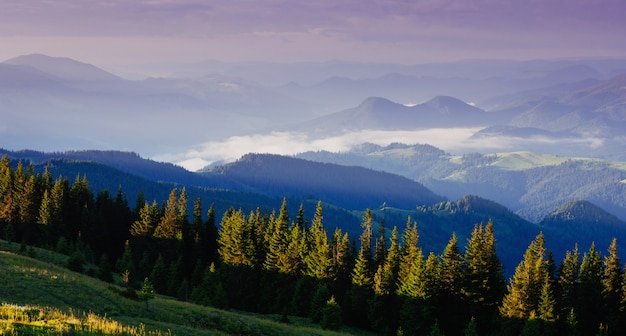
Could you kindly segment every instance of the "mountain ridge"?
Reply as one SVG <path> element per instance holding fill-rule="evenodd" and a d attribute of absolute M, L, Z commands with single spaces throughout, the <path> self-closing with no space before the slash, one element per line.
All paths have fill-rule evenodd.
<path fill-rule="evenodd" d="M 12 58 L 5 61 L 2 63 L 13 65 L 28 66 L 39 70 L 43 72 L 61 79 L 71 81 L 120 81 L 124 79 L 91 64 L 81 62 L 70 58 L 62 57 L 54 57 L 41 54 L 30 54 L 28 55 L 23 55 Z"/>
<path fill-rule="evenodd" d="M 607 244 L 614 235 L 619 241 L 626 240 L 626 223 L 618 219 L 606 226 L 571 226 L 557 216 L 555 221 L 535 224 L 524 219 L 500 203 L 475 195 L 464 195 L 455 200 L 419 198 L 419 184 L 391 174 L 377 172 L 360 167 L 345 167 L 274 155 L 248 154 L 237 163 L 218 167 L 211 174 L 189 173 L 205 176 L 207 185 L 199 186 L 183 183 L 175 177 L 169 182 L 157 182 L 165 179 L 149 180 L 130 173 L 121 174 L 119 169 L 97 162 L 106 156 L 121 157 L 114 152 L 91 153 L 90 160 L 77 160 L 78 154 L 69 151 L 64 159 L 62 152 L 51 158 L 36 152 L 22 151 L 17 154 L 7 151 L 14 165 L 20 160 L 36 159 L 41 161 L 36 167 L 37 171 L 50 170 L 54 176 L 78 177 L 87 176 L 91 187 L 115 190 L 121 186 L 127 195 L 137 196 L 140 187 L 147 198 L 162 202 L 166 200 L 171 189 L 186 186 L 189 199 L 202 198 L 203 204 L 214 204 L 218 215 L 232 207 L 250 211 L 256 208 L 267 209 L 278 208 L 281 198 L 288 198 L 291 208 L 290 213 L 295 214 L 299 204 L 303 204 L 308 214 L 313 213 L 316 202 L 321 199 L 325 204 L 325 217 L 329 225 L 340 227 L 346 232 L 358 236 L 360 215 L 365 208 L 371 208 L 379 220 L 385 219 L 388 226 L 401 226 L 409 217 L 419 223 L 424 248 L 435 251 L 442 250 L 453 231 L 461 238 L 466 238 L 474 225 L 494 221 L 502 255 L 511 272 L 530 240 L 541 231 L 545 232 L 550 247 L 555 253 L 562 254 L 576 243 L 589 244 L 593 241 L 600 245 Z M 587 209 L 596 209 L 592 213 L 606 214 L 598 218 L 612 218 L 591 202 Z M 134 165 L 141 168 L 159 165 L 169 169 L 170 165 L 151 161 L 148 165 Z M 422 146 L 431 155 L 437 156 L 442 153 L 431 146 Z M 131 160 L 144 160 L 134 153 L 128 153 L 121 155 Z M 586 211 L 574 214 L 573 219 L 585 219 Z M 492 164 L 493 159 L 477 157 L 473 159 Z M 552 211 L 556 213 L 563 213 L 558 208 L 567 202 L 561 202 Z M 391 150 L 404 150 L 402 145 L 394 145 Z M 223 183 L 222 189 L 215 182 Z M 382 176 L 375 180 L 370 176 Z"/>

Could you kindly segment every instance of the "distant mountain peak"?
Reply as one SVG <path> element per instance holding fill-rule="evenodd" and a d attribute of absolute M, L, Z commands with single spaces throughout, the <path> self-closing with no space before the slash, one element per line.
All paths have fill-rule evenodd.
<path fill-rule="evenodd" d="M 362 110 L 373 111 L 390 108 L 397 108 L 401 105 L 382 97 L 367 97 L 356 109 Z"/>
<path fill-rule="evenodd" d="M 416 106 L 428 107 L 433 109 L 443 114 L 449 114 L 457 112 L 461 112 L 462 113 L 466 111 L 478 112 L 482 110 L 463 101 L 457 98 L 449 96 L 435 96 L 435 97 L 422 104 Z"/>
<path fill-rule="evenodd" d="M 5 64 L 16 65 L 29 66 L 43 72 L 61 79 L 76 81 L 109 81 L 120 80 L 121 78 L 114 75 L 93 65 L 81 62 L 70 58 L 62 57 L 56 57 L 40 54 L 29 54 L 15 57 L 4 62 Z"/>
<path fill-rule="evenodd" d="M 571 200 L 556 209 L 551 213 L 545 217 L 541 224 L 548 226 L 555 223 L 584 223 L 588 225 L 621 226 L 625 224 L 615 216 L 609 213 L 603 209 L 588 201 L 584 200 Z"/>

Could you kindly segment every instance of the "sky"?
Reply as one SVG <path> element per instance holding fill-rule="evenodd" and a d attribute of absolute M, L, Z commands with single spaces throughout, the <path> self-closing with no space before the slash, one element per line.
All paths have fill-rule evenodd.
<path fill-rule="evenodd" d="M 37 53 L 73 58 L 102 67 L 143 63 L 194 62 L 203 60 L 288 62 L 341 60 L 375 62 L 417 63 L 482 58 L 532 59 L 541 58 L 597 56 L 626 56 L 625 21 L 626 3 L 622 0 L 327 0 L 310 1 L 282 0 L 239 0 L 233 1 L 181 0 L 1 0 L 0 5 L 0 61 L 24 54 Z"/>
<path fill-rule="evenodd" d="M 254 61 L 277 62 L 328 61 L 332 60 L 413 64 L 471 59 L 511 59 L 518 60 L 558 58 L 605 57 L 626 57 L 626 18 L 626 1 L 620 0 L 256 0 L 0 0 L 0 62 L 21 55 L 36 53 L 70 58 L 111 70 L 131 65 L 186 63 L 214 60 L 233 62 Z M 345 150 L 356 143 L 368 141 L 384 145 L 396 140 L 408 143 L 428 142 L 447 150 L 472 145 L 463 141 L 472 129 L 453 132 L 399 134 L 395 133 L 346 134 L 340 137 L 320 140 L 307 139 L 298 134 L 278 133 L 239 136 L 203 143 L 174 152 L 160 154 L 152 158 L 177 163 L 193 170 L 215 160 L 233 160 L 249 151 L 291 154 L 308 150 Z M 596 140 L 590 139 L 587 143 L 592 147 Z M 277 143 L 290 145 L 276 147 Z"/>

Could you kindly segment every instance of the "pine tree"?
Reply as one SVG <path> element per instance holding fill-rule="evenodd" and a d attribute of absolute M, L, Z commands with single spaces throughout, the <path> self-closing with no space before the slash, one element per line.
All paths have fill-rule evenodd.
<path fill-rule="evenodd" d="M 154 280 L 153 281 L 154 288 L 157 293 L 166 294 L 168 287 L 168 269 L 166 264 L 162 256 L 160 254 L 155 262 L 149 277 Z"/>
<path fill-rule="evenodd" d="M 338 293 L 342 293 L 349 288 L 351 282 L 350 278 L 351 272 L 355 258 L 353 249 L 349 237 L 347 233 L 344 234 L 339 228 L 335 228 L 331 242 L 332 264 L 331 273 L 331 277 L 334 281 Z"/>
<path fill-rule="evenodd" d="M 528 319 L 531 313 L 536 314 L 539 304 L 542 286 L 549 280 L 548 273 L 546 267 L 546 250 L 544 246 L 544 240 L 543 235 L 541 232 L 531 243 L 525 253 L 524 258 L 517 267 L 508 287 L 508 292 L 504 297 L 500 311 L 503 317 L 518 319 Z"/>
<path fill-rule="evenodd" d="M 215 218 L 215 213 L 214 204 L 212 204 L 207 212 L 207 219 L 204 223 L 204 230 L 203 228 L 204 235 L 202 239 L 202 244 L 201 248 L 206 255 L 206 259 L 209 263 L 218 261 L 218 247 L 217 243 L 218 237 L 218 229 L 216 225 Z M 258 258 L 255 259 L 259 260 Z"/>
<path fill-rule="evenodd" d="M 21 224 L 31 224 L 35 222 L 37 211 L 37 206 L 35 194 L 36 192 L 36 180 L 35 180 L 33 164 L 29 164 L 29 172 L 25 173 L 21 160 L 14 172 L 12 198 L 13 196 L 13 203 L 15 206 L 14 215 L 17 222 Z"/>
<path fill-rule="evenodd" d="M 384 264 L 386 258 L 387 250 L 387 244 L 385 222 L 384 218 L 380 220 L 380 221 L 376 239 L 374 248 L 374 252 L 373 269 L 378 269 L 378 267 Z"/>
<path fill-rule="evenodd" d="M 149 300 L 153 299 L 154 297 L 154 288 L 152 284 L 148 278 L 146 277 L 139 292 L 139 298 L 140 300 L 145 302 L 146 306 L 145 310 L 149 310 Z"/>
<path fill-rule="evenodd" d="M 399 268 L 401 255 L 400 254 L 400 248 L 398 240 L 398 232 L 395 226 L 392 231 L 392 235 L 390 239 L 391 243 L 387 252 L 386 253 L 387 256 L 384 263 L 379 266 L 374 278 L 374 290 L 377 295 L 389 295 L 395 292 L 396 288 L 397 288 Z"/>
<path fill-rule="evenodd" d="M 134 266 L 132 250 L 129 241 L 125 241 L 124 250 L 122 256 L 117 260 L 116 265 L 116 269 L 119 274 L 125 271 L 128 271 L 130 275 L 129 281 L 132 283 L 137 279 L 135 272 L 135 268 Z"/>
<path fill-rule="evenodd" d="M 0 161 L 0 225 L 3 221 L 5 223 L 9 223 L 13 221 L 13 197 L 12 193 L 13 189 L 13 173 L 10 165 L 10 161 L 8 155 L 4 155 Z"/>
<path fill-rule="evenodd" d="M 169 195 L 163 215 L 161 220 L 155 229 L 154 235 L 156 238 L 171 239 L 182 239 L 182 226 L 180 210 L 179 208 L 180 204 L 177 198 L 177 189 L 172 189 Z"/>
<path fill-rule="evenodd" d="M 201 240 L 205 237 L 204 230 L 204 225 L 202 217 L 202 207 L 201 198 L 198 196 L 194 202 L 193 213 L 193 217 L 191 225 L 191 236 L 193 239 L 195 246 L 199 245 Z"/>
<path fill-rule="evenodd" d="M 184 279 L 183 259 L 180 255 L 176 260 L 176 262 L 172 262 L 169 266 L 167 272 L 167 294 L 172 296 L 176 296 L 181 285 Z"/>
<path fill-rule="evenodd" d="M 334 296 L 331 297 L 325 304 L 321 311 L 322 317 L 320 323 L 323 329 L 336 330 L 340 329 L 342 325 L 342 312 L 340 307 L 335 300 Z"/>
<path fill-rule="evenodd" d="M 622 286 L 623 272 L 622 267 L 617 248 L 617 241 L 614 237 L 608 249 L 608 254 L 604 259 L 604 274 L 602 279 L 603 287 L 603 295 L 604 307 L 603 318 L 604 324 L 608 329 L 608 335 L 616 335 L 623 325 L 620 322 L 620 301 L 624 294 Z"/>
<path fill-rule="evenodd" d="M 263 266 L 267 271 L 278 271 L 286 269 L 289 266 L 284 264 L 285 256 L 288 245 L 288 238 L 289 218 L 287 208 L 286 198 L 284 198 L 280 209 L 278 217 L 274 217 L 268 228 L 271 232 L 268 233 L 268 249 Z"/>
<path fill-rule="evenodd" d="M 152 236 L 157 225 L 160 217 L 160 210 L 155 200 L 152 206 L 151 206 L 145 201 L 144 206 L 139 209 L 139 219 L 133 222 L 130 232 L 131 236 L 144 237 L 148 237 Z"/>
<path fill-rule="evenodd" d="M 462 293 L 464 266 L 464 261 L 458 245 L 458 237 L 453 233 L 448 243 L 443 252 L 442 257 L 441 269 L 442 274 L 441 279 L 441 292 L 439 296 L 439 305 L 438 319 L 441 323 L 444 334 L 460 334 L 463 329 L 468 318 L 467 311 L 468 308 L 464 300 Z"/>
<path fill-rule="evenodd" d="M 403 232 L 402 239 L 401 257 L 399 269 L 399 282 L 402 283 L 406 282 L 416 260 L 421 260 L 422 256 L 422 252 L 418 245 L 419 236 L 416 222 L 411 223 L 410 216 L 407 220 L 406 226 Z"/>
<path fill-rule="evenodd" d="M 469 305 L 469 314 L 475 317 L 479 333 L 482 334 L 488 334 L 494 326 L 492 322 L 497 315 L 499 306 L 503 297 L 506 292 L 506 285 L 502 270 L 502 266 L 496 254 L 495 241 L 493 230 L 493 224 L 489 221 L 486 226 L 476 225 L 466 247 L 464 258 L 466 262 L 464 278 L 465 285 L 462 291 Z"/>
<path fill-rule="evenodd" d="M 300 274 L 306 266 L 303 261 L 306 256 L 306 230 L 297 224 L 295 224 L 288 229 L 288 238 L 287 247 L 284 253 L 284 257 L 279 264 L 280 266 L 278 270 L 280 273 L 292 275 L 300 275 Z"/>
<path fill-rule="evenodd" d="M 330 292 L 327 287 L 324 283 L 320 283 L 317 287 L 311 301 L 310 312 L 309 316 L 314 323 L 319 323 L 322 319 L 322 311 L 325 306 L 327 301 L 329 300 L 331 296 Z"/>
<path fill-rule="evenodd" d="M 466 326 L 464 330 L 464 336 L 479 336 L 476 325 L 476 322 L 474 318 L 472 317 Z"/>
<path fill-rule="evenodd" d="M 584 254 L 580 267 L 578 301 L 576 312 L 577 318 L 579 319 L 581 332 L 585 335 L 590 335 L 596 332 L 599 324 L 601 323 L 603 302 L 602 301 L 602 279 L 604 272 L 601 255 L 595 249 L 595 244 L 592 243 L 588 252 Z"/>
<path fill-rule="evenodd" d="M 556 308 L 556 300 L 554 296 L 554 290 L 551 282 L 549 278 L 545 278 L 544 282 L 542 286 L 537 311 L 537 318 L 543 321 L 547 324 L 554 324 L 557 320 L 558 316 Z"/>
<path fill-rule="evenodd" d="M 571 336 L 576 336 L 580 335 L 579 329 L 579 325 L 578 320 L 575 313 L 574 308 L 571 308 L 566 316 L 566 335 Z"/>
<path fill-rule="evenodd" d="M 364 255 L 364 253 L 360 253 L 356 261 L 352 274 L 352 285 L 360 287 L 365 287 L 369 288 L 372 284 L 373 279 L 370 274 L 369 268 L 369 264 L 368 260 Z"/>
<path fill-rule="evenodd" d="M 576 305 L 576 301 L 578 297 L 578 284 L 580 265 L 580 257 L 577 244 L 575 247 L 572 251 L 566 251 L 566 255 L 559 268 L 559 276 L 557 281 L 558 295 L 558 307 L 559 319 L 565 321 Z"/>
<path fill-rule="evenodd" d="M 103 254 L 100 259 L 96 275 L 100 279 L 107 282 L 113 282 L 113 271 L 112 266 L 106 254 Z"/>
<path fill-rule="evenodd" d="M 442 336 L 444 335 L 440 329 L 438 321 L 434 321 L 436 322 L 432 324 L 431 327 L 430 331 L 429 336 Z"/>
<path fill-rule="evenodd" d="M 85 227 L 89 221 L 89 213 L 93 207 L 93 196 L 90 190 L 86 175 L 82 178 L 77 174 L 75 181 L 69 189 L 68 191 L 65 221 L 65 235 L 73 239 L 78 236 L 79 232 Z"/>
<path fill-rule="evenodd" d="M 254 257 L 252 244 L 249 233 L 247 230 L 246 221 L 241 210 L 235 211 L 231 207 L 224 215 L 222 219 L 218 236 L 218 252 L 222 261 L 226 264 L 236 266 L 243 266 L 254 267 L 256 263 Z"/>
<path fill-rule="evenodd" d="M 319 279 L 329 279 L 332 275 L 333 260 L 328 240 L 328 234 L 323 226 L 322 204 L 321 201 L 317 203 L 316 212 L 310 227 L 308 237 L 308 252 L 304 258 L 305 267 L 304 271 L 304 275 Z"/>
<path fill-rule="evenodd" d="M 372 231 L 372 218 L 370 209 L 367 209 L 363 219 L 362 227 L 363 231 L 360 237 L 360 247 L 359 252 L 352 274 L 352 285 L 360 287 L 371 287 L 372 283 L 371 265 L 372 261 L 371 247 Z"/>
<path fill-rule="evenodd" d="M 541 320 L 537 319 L 533 311 L 530 315 L 528 319 L 526 319 L 521 330 L 520 336 L 541 336 L 545 335 L 543 331 L 542 324 Z"/>

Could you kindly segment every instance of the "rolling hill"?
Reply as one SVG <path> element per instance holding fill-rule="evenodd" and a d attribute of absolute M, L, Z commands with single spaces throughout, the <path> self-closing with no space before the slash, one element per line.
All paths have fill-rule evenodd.
<path fill-rule="evenodd" d="M 33 248 L 34 258 L 19 254 L 18 245 L 0 240 L 0 264 L 4 268 L 0 275 L 0 281 L 3 285 L 0 291 L 0 321 L 3 332 L 15 331 L 19 334 L 37 335 L 45 334 L 116 335 L 219 335 L 237 334 L 260 335 L 346 335 L 368 333 L 363 330 L 345 329 L 339 332 L 326 331 L 304 318 L 291 317 L 289 324 L 279 322 L 281 316 L 249 314 L 222 310 L 175 300 L 169 297 L 158 295 L 150 302 L 148 311 L 143 302 L 123 296 L 124 288 L 68 270 L 62 266 L 68 257 L 43 249 Z"/>
<path fill-rule="evenodd" d="M 372 145 L 362 145 L 346 159 L 369 157 L 392 165 L 398 163 L 391 158 L 401 158 L 416 171 L 435 172 L 449 176 L 448 187 L 458 192 L 468 190 L 466 194 L 446 200 L 420 184 L 400 176 L 359 167 L 320 163 L 291 157 L 262 154 L 250 154 L 233 163 L 218 167 L 209 172 L 191 173 L 168 164 L 143 159 L 133 153 L 78 151 L 65 153 L 17 152 L 5 151 L 16 165 L 18 160 L 34 161 L 36 170 L 40 172 L 47 168 L 55 176 L 66 176 L 72 181 L 75 176 L 87 176 L 91 188 L 98 192 L 106 189 L 113 193 L 121 186 L 125 196 L 132 203 L 141 191 L 148 200 L 164 203 L 173 188 L 186 186 L 189 199 L 201 198 L 204 208 L 213 203 L 218 217 L 232 207 L 248 213 L 258 208 L 263 210 L 278 209 L 283 197 L 287 197 L 289 213 L 295 216 L 301 203 L 307 216 L 313 215 L 318 200 L 323 200 L 325 224 L 331 231 L 337 226 L 355 238 L 361 233 L 360 223 L 365 208 L 371 208 L 378 224 L 384 217 L 388 231 L 394 226 L 403 227 L 409 217 L 418 222 L 421 244 L 425 250 L 439 253 L 454 231 L 461 240 L 467 238 L 475 224 L 491 221 L 495 224 L 500 256 L 509 272 L 513 270 L 528 244 L 539 231 L 544 231 L 548 246 L 558 257 L 577 243 L 584 245 L 596 241 L 600 246 L 614 236 L 620 241 L 626 240 L 626 223 L 598 208 L 595 201 L 586 204 L 581 211 L 557 210 L 569 201 L 569 197 L 552 198 L 546 191 L 556 189 L 548 184 L 532 191 L 543 197 L 545 214 L 557 211 L 542 222 L 531 223 L 509 209 L 503 196 L 491 200 L 483 196 L 473 196 L 491 191 L 512 197 L 523 192 L 513 181 L 520 174 L 530 176 L 548 176 L 555 182 L 556 166 L 570 167 L 573 181 L 592 181 L 597 178 L 596 170 L 588 170 L 588 178 L 583 179 L 575 173 L 581 163 L 565 158 L 525 153 L 491 156 L 478 155 L 463 157 L 449 156 L 442 151 L 428 145 L 412 146 L 396 144 L 385 149 Z M 619 167 L 604 166 L 607 172 L 619 173 Z M 490 176 L 488 180 L 468 182 L 480 176 Z M 543 185 L 538 180 L 527 182 L 533 186 Z M 595 160 L 587 159 L 589 164 L 606 164 Z M 479 175 L 480 167 L 490 167 Z M 622 198 L 609 190 L 617 201 Z M 595 222 L 588 221 L 589 216 L 597 218 Z M 566 218 L 559 213 L 569 213 Z M 625 178 L 608 174 L 614 178 Z"/>
<path fill-rule="evenodd" d="M 311 129 L 314 136 L 337 134 L 349 131 L 372 130 L 408 130 L 432 128 L 444 128 L 464 126 L 484 126 L 499 123 L 497 116 L 463 102 L 456 98 L 445 96 L 437 96 L 423 103 L 412 106 L 405 106 L 380 97 L 370 97 L 361 102 L 357 107 L 326 115 L 297 125 L 289 126 L 289 130 L 296 130 L 307 132 Z"/>
<path fill-rule="evenodd" d="M 323 200 L 347 209 L 355 209 L 376 208 L 385 203 L 395 207 L 409 209 L 419 205 L 429 205 L 444 199 L 418 183 L 396 175 L 375 171 L 357 166 L 351 167 L 321 163 L 283 156 L 266 154 L 249 154 L 244 156 L 236 162 L 215 168 L 208 172 L 202 174 L 212 177 L 223 177 L 246 186 L 259 193 L 275 196 L 297 196 Z"/>
<path fill-rule="evenodd" d="M 350 151 L 341 153 L 321 152 L 306 152 L 297 156 L 309 160 L 347 165 L 357 165 L 400 175 L 422 183 L 430 189 L 451 199 L 456 199 L 466 194 L 472 194 L 501 203 L 524 218 L 537 223 L 550 212 L 565 203 L 574 199 L 584 199 L 590 201 L 615 215 L 622 220 L 626 220 L 626 184 L 622 182 L 626 179 L 626 165 L 621 162 L 584 158 L 568 157 L 526 152 L 513 152 L 509 153 L 453 155 L 429 145 L 415 145 L 393 144 L 385 147 L 371 144 L 356 147 Z"/>

